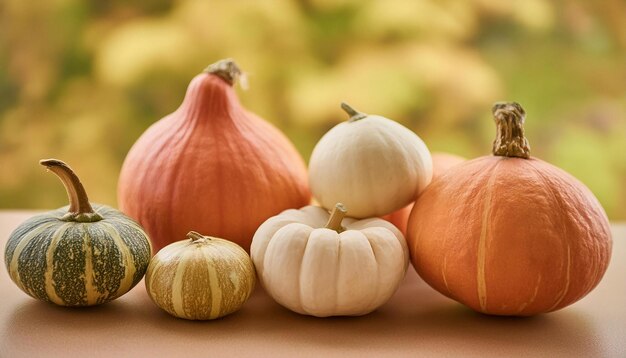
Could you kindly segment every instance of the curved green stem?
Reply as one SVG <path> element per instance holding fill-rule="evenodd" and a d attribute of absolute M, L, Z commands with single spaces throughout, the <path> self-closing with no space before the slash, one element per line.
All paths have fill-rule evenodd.
<path fill-rule="evenodd" d="M 62 182 L 67 192 L 69 200 L 69 206 L 68 213 L 62 217 L 62 220 L 68 221 L 89 222 L 99 221 L 103 219 L 99 214 L 94 211 L 88 199 L 87 194 L 83 186 L 78 177 L 70 167 L 63 161 L 56 159 L 40 160 L 40 164 L 44 166 L 50 171 L 57 175 Z"/>

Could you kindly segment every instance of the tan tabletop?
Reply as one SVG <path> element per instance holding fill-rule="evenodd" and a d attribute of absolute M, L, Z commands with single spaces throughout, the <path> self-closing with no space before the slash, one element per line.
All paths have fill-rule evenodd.
<path fill-rule="evenodd" d="M 354 318 L 316 318 L 297 315 L 279 306 L 259 288 L 240 312 L 216 321 L 194 322 L 173 318 L 153 305 L 142 282 L 124 296 L 110 303 L 90 308 L 69 309 L 38 301 L 21 292 L 11 281 L 3 263 L 0 275 L 0 357 L 144 357 L 299 356 L 391 356 L 536 357 L 626 357 L 626 225 L 613 225 L 614 245 L 612 262 L 601 284 L 584 299 L 561 311 L 530 318 L 501 318 L 478 314 L 442 296 L 422 282 L 413 269 L 409 270 L 405 281 L 390 302 L 372 314 Z M 0 212 L 0 243 L 3 253 L 8 234 L 33 212 Z"/>

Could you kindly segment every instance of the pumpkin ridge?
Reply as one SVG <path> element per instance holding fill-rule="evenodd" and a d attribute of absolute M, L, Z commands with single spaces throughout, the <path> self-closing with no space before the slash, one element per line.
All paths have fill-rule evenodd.
<path fill-rule="evenodd" d="M 480 234 L 478 241 L 477 260 L 477 293 L 481 310 L 485 311 L 487 307 L 487 289 L 485 267 L 486 262 L 487 240 L 489 222 L 488 221 L 491 215 L 494 186 L 497 174 L 497 168 L 500 162 L 496 161 L 495 165 L 491 168 L 491 174 L 487 184 L 482 214 Z"/>
<path fill-rule="evenodd" d="M 93 269 L 93 282 L 98 296 L 96 302 L 90 302 L 89 305 L 97 303 L 102 303 L 117 298 L 130 289 L 132 280 L 128 281 L 128 268 L 125 264 L 125 257 L 123 245 L 123 241 L 119 240 L 108 230 L 108 226 L 99 224 L 83 227 L 87 234 L 91 239 L 90 243 L 91 249 L 96 255 L 102 258 L 92 261 Z"/>
<path fill-rule="evenodd" d="M 182 154 L 186 152 L 186 149 L 193 138 L 194 130 L 197 126 L 197 120 L 192 120 L 185 126 L 185 130 L 176 144 L 179 149 L 177 153 L 177 160 L 174 160 L 173 168 L 169 171 L 174 174 L 169 178 L 170 180 L 169 190 L 170 197 L 168 201 L 169 211 L 169 223 L 176 223 L 177 208 L 174 205 L 180 185 L 178 185 L 181 174 L 181 167 L 188 167 L 183 165 L 186 157 Z M 178 233 L 174 232 L 174 225 L 168 225 L 170 237 L 178 237 Z"/>
<path fill-rule="evenodd" d="M 174 294 L 172 289 L 177 267 L 181 261 L 172 261 L 153 259 L 150 262 L 150 268 L 147 272 L 145 281 L 147 290 L 151 299 L 157 306 L 162 307 L 171 314 L 176 315 L 174 308 L 173 299 Z M 154 284 L 156 280 L 151 278 L 158 275 L 164 283 L 166 289 L 161 292 L 155 289 Z M 175 244 L 179 246 L 173 248 L 171 255 L 180 255 L 180 252 L 184 251 L 185 244 L 182 241 Z M 168 277 L 169 271 L 165 271 L 165 276 L 158 271 L 166 269 L 168 265 L 173 266 L 173 270 L 169 270 L 174 273 Z M 161 250 L 156 256 L 161 254 Z"/>
<path fill-rule="evenodd" d="M 373 246 L 372 243 L 372 239 L 364 233 L 363 234 L 368 243 L 375 263 L 374 267 L 376 268 L 376 282 L 381 282 L 380 276 L 381 276 L 379 265 L 379 261 Z M 368 305 L 366 306 L 368 311 L 376 308 L 380 293 L 380 285 L 374 285 L 375 289 L 375 293 L 372 297 L 372 299 Z M 394 234 L 391 231 L 387 229 L 392 235 Z M 385 229 L 387 228 L 382 228 Z"/>
<path fill-rule="evenodd" d="M 97 294 L 94 294 L 94 279 L 92 273 L 94 272 L 93 263 L 93 254 L 91 240 L 89 233 L 85 230 L 83 241 L 83 252 L 85 252 L 85 264 L 84 273 L 85 271 L 84 279 L 86 291 L 86 298 L 87 304 L 91 304 L 97 302 L 98 298 L 99 298 Z"/>
<path fill-rule="evenodd" d="M 126 248 L 129 256 L 132 260 L 133 265 L 135 269 L 130 288 L 134 287 L 142 278 L 146 270 L 152 255 L 152 248 L 150 240 L 144 230 L 137 225 L 133 220 L 126 218 L 124 221 L 110 222 L 103 220 L 105 222 L 114 230 L 118 233 L 118 235 L 124 244 L 123 248 Z"/>
<path fill-rule="evenodd" d="M 448 292 L 448 296 L 451 296 L 452 294 L 451 290 L 450 290 L 446 276 L 447 264 L 447 256 L 448 255 L 444 254 L 443 262 L 441 270 L 441 274 L 444 284 L 445 287 Z"/>
<path fill-rule="evenodd" d="M 146 289 L 149 293 L 149 297 L 154 301 L 158 299 L 156 296 L 155 290 L 153 288 L 154 281 L 151 278 L 152 275 L 157 272 L 160 267 L 163 263 L 160 261 L 155 260 L 151 260 L 151 261 L 148 267 L 149 269 L 146 273 L 145 279 L 146 285 Z"/>
<path fill-rule="evenodd" d="M 272 153 L 272 162 L 268 162 L 272 167 L 279 163 L 282 171 L 277 170 L 272 173 L 291 193 L 290 197 L 302 197 L 301 183 L 296 180 L 292 180 L 297 177 L 297 173 L 292 166 L 288 165 L 286 156 L 285 158 L 277 152 L 277 147 L 275 143 L 269 140 L 268 136 L 259 136 L 253 141 L 248 143 L 254 143 L 255 147 L 261 146 Z M 249 118 L 254 118 L 254 121 L 238 121 L 237 125 L 237 129 L 243 134 L 240 127 L 241 123 L 249 131 L 253 133 L 257 130 L 261 129 L 266 132 L 274 132 L 283 145 L 291 147 L 294 152 L 298 153 L 297 150 L 286 135 L 282 133 L 272 124 L 264 121 L 252 113 L 248 113 Z M 302 170 L 306 171 L 306 166 L 300 156 L 291 156 L 290 160 L 299 162 Z M 263 171 L 266 178 L 270 178 L 267 174 L 267 167 L 263 165 Z M 260 157 L 257 151 L 253 151 L 257 161 Z M 298 203 L 298 208 L 309 202 Z"/>
<path fill-rule="evenodd" d="M 10 275 L 21 288 L 21 281 L 18 266 L 19 257 L 24 249 L 29 243 L 33 239 L 44 231 L 57 225 L 57 222 L 48 222 L 36 227 L 34 230 L 26 231 L 19 237 L 11 237 L 6 245 L 8 249 L 5 255 L 5 264 Z M 14 241 L 16 244 L 12 245 Z"/>
<path fill-rule="evenodd" d="M 55 287 L 55 283 L 53 279 L 53 275 L 55 263 L 53 258 L 55 253 L 58 248 L 58 244 L 66 230 L 70 229 L 72 223 L 68 222 L 59 226 L 52 235 L 50 239 L 50 244 L 46 253 L 46 269 L 44 277 L 45 279 L 45 292 L 51 302 L 60 305 L 66 304 L 65 300 L 58 296 Z"/>
<path fill-rule="evenodd" d="M 221 281 L 228 292 L 232 292 L 232 295 L 227 295 L 223 301 L 223 306 L 222 311 L 225 314 L 231 313 L 236 301 L 246 297 L 241 293 L 245 293 L 244 287 L 247 286 L 247 280 L 235 279 L 231 272 L 229 271 L 228 266 L 235 267 L 242 270 L 245 267 L 242 263 L 241 259 L 244 257 L 241 252 L 236 251 L 236 248 L 231 245 L 225 245 L 224 250 L 226 259 L 222 263 L 224 266 L 221 273 L 222 277 Z"/>
<path fill-rule="evenodd" d="M 337 248 L 337 261 L 335 273 L 335 277 L 341 277 L 341 260 L 342 254 L 341 256 L 342 246 L 342 237 L 341 233 L 338 233 Z M 333 300 L 334 304 L 333 313 L 338 312 L 339 296 L 339 292 L 340 288 L 339 284 L 339 280 L 335 279 L 335 286 L 334 293 L 335 291 L 335 296 Z"/>
<path fill-rule="evenodd" d="M 83 271 L 86 264 L 86 253 L 82 250 L 84 246 L 86 237 L 89 235 L 84 228 L 94 225 L 81 224 L 69 226 L 62 234 L 52 252 L 52 270 L 50 282 L 56 293 L 61 299 L 64 306 L 85 306 L 95 304 L 86 300 L 87 295 L 85 281 L 85 274 Z M 107 274 L 96 269 L 94 274 L 101 279 Z M 51 299 L 52 302 L 58 303 Z"/>
<path fill-rule="evenodd" d="M 254 265 L 250 266 L 251 259 L 250 259 L 245 250 L 235 243 L 227 242 L 228 245 L 224 247 L 229 254 L 230 262 L 227 263 L 230 265 L 237 266 L 240 271 L 251 271 L 253 275 L 243 277 L 243 281 L 240 277 L 236 283 L 232 278 L 232 273 L 228 273 L 224 278 L 224 282 L 229 282 L 233 288 L 233 297 L 229 300 L 227 300 L 224 310 L 223 309 L 224 314 L 229 314 L 235 311 L 237 306 L 237 302 L 246 301 L 249 297 L 254 288 L 254 280 L 251 279 L 256 276 Z"/>
<path fill-rule="evenodd" d="M 570 274 L 572 262 L 571 257 L 571 248 L 569 244 L 567 246 L 567 261 L 565 273 L 565 282 L 564 287 L 562 291 L 557 298 L 555 303 L 547 311 L 551 311 L 555 309 L 563 300 L 566 296 L 569 290 L 570 284 Z"/>
<path fill-rule="evenodd" d="M 539 272 L 537 282 L 535 286 L 534 291 L 531 297 L 528 302 L 523 303 L 518 310 L 516 314 L 519 315 L 523 312 L 525 308 L 532 304 L 535 300 L 537 296 L 539 290 L 539 286 L 541 282 L 542 278 L 542 276 Z"/>
<path fill-rule="evenodd" d="M 121 256 L 121 263 L 124 268 L 124 274 L 121 278 L 117 291 L 112 296 L 118 297 L 118 292 L 128 292 L 133 287 L 134 279 L 137 269 L 131 253 L 130 247 L 126 244 L 119 234 L 116 227 L 109 223 L 104 223 L 102 224 L 110 230 L 103 230 L 113 241 Z"/>
<path fill-rule="evenodd" d="M 11 277 L 21 289 L 33 297 L 45 299 L 45 282 L 42 285 L 44 292 L 34 292 L 31 285 L 27 285 L 23 282 L 22 275 L 20 271 L 25 269 L 20 264 L 20 257 L 24 251 L 29 248 L 32 243 L 41 235 L 45 233 L 47 235 L 41 239 L 48 241 L 48 245 L 50 245 L 48 237 L 52 235 L 56 229 L 53 228 L 59 223 L 55 221 L 44 224 L 29 232 L 20 238 L 14 250 L 8 270 Z M 42 268 L 44 272 L 47 270 L 47 263 Z M 26 276 L 35 276 L 28 273 Z M 28 270 L 32 268 L 27 265 Z"/>
<path fill-rule="evenodd" d="M 276 154 L 276 150 L 271 143 L 267 143 L 268 147 L 270 147 L 274 153 L 273 158 L 275 159 L 279 159 L 280 164 L 286 174 L 280 173 L 280 179 L 292 194 L 293 197 L 302 197 L 300 198 L 308 197 L 307 201 L 303 200 L 293 206 L 297 209 L 308 204 L 310 200 L 310 194 L 309 194 L 302 190 L 302 183 L 296 180 L 286 180 L 289 179 L 294 179 L 297 175 L 295 168 L 295 166 L 291 166 L 286 162 L 286 158 L 282 158 L 282 156 Z M 300 170 L 307 171 L 306 166 L 300 157 L 293 156 L 292 161 L 298 161 L 297 167 L 298 166 Z M 292 145 L 290 141 L 285 141 L 287 145 L 291 145 L 296 153 L 297 149 Z M 308 175 L 306 179 L 308 181 Z"/>
<path fill-rule="evenodd" d="M 16 228 L 10 235 L 5 246 L 5 254 L 4 259 L 7 272 L 10 272 L 11 263 L 15 249 L 22 239 L 28 236 L 33 231 L 31 227 L 39 228 L 42 226 L 58 222 L 58 219 L 45 215 L 37 215 L 28 219 L 21 225 Z"/>
<path fill-rule="evenodd" d="M 250 259 L 250 260 L 244 263 L 244 265 L 249 266 L 251 270 L 254 274 L 249 277 L 247 277 L 247 283 L 250 288 L 249 292 L 247 294 L 246 299 L 249 299 L 257 285 L 257 273 L 256 268 L 251 258 Z M 244 252 L 243 248 L 241 248 Z"/>
<path fill-rule="evenodd" d="M 306 242 L 302 245 L 301 254 L 303 256 L 314 229 L 302 223 L 296 222 L 290 222 L 285 226 L 281 227 L 273 233 L 267 244 L 263 261 L 272 263 L 271 256 L 275 250 L 275 246 L 277 246 L 277 238 L 279 238 L 283 241 L 288 243 L 289 240 L 283 239 L 284 231 L 287 230 L 287 226 L 294 225 L 293 228 L 298 227 L 306 232 Z M 303 261 L 301 258 L 299 264 L 295 265 L 299 271 L 293 275 L 298 277 L 297 286 L 293 288 L 293 292 L 296 292 L 297 296 L 293 301 L 296 301 L 298 306 L 296 309 L 297 312 L 304 312 L 302 298 L 303 295 L 301 291 L 302 289 L 301 283 Z M 272 283 L 265 285 L 265 288 L 270 295 L 280 304 L 284 304 L 286 298 L 282 297 L 277 297 L 277 295 Z M 264 271 L 259 275 L 263 281 L 267 275 L 267 264 L 265 264 Z M 271 264 L 270 267 L 274 267 Z"/>
<path fill-rule="evenodd" d="M 560 270 L 562 271 L 565 266 L 565 274 L 566 278 L 563 290 L 557 295 L 554 304 L 548 308 L 548 311 L 552 311 L 560 304 L 567 294 L 570 283 L 571 253 L 571 249 L 568 241 L 569 239 L 569 228 L 563 219 L 560 219 L 563 240 L 560 241 L 567 243 L 565 245 L 561 245 L 565 252 L 567 252 L 567 265 L 561 260 Z M 527 162 L 544 184 L 545 188 L 559 208 L 559 212 L 568 213 L 564 206 L 561 196 L 554 191 L 551 180 L 537 168 L 532 160 L 527 161 Z"/>
<path fill-rule="evenodd" d="M 410 200 L 404 205 L 399 208 L 401 208 L 410 203 L 415 201 L 417 197 L 433 179 L 433 171 L 432 154 L 429 155 L 430 165 L 426 163 L 424 156 L 412 157 L 410 153 L 412 152 L 413 146 L 417 146 L 419 150 L 429 150 L 425 142 L 413 131 L 409 130 L 409 132 L 401 133 L 404 137 L 413 137 L 413 141 L 394 141 L 398 148 L 400 148 L 405 159 L 412 160 L 411 165 L 407 168 L 412 172 L 408 174 L 419 178 L 411 201 Z M 393 120 L 390 124 L 397 129 L 404 127 L 404 126 Z M 395 135 L 390 132 L 389 128 L 384 128 L 385 132 L 389 137 L 393 137 Z M 430 176 L 427 178 L 419 173 L 429 172 Z M 416 169 L 417 166 L 419 170 Z"/>
<path fill-rule="evenodd" d="M 580 210 L 576 210 L 574 214 L 581 215 L 585 222 L 592 224 L 594 223 L 599 224 L 599 221 L 589 217 L 589 213 L 599 214 L 606 218 L 606 214 L 601 205 L 590 190 L 570 174 L 560 168 L 548 165 L 548 169 L 555 173 L 555 177 L 562 181 L 567 178 L 575 183 L 565 182 L 565 184 L 573 187 L 587 199 L 591 201 L 594 209 L 600 209 L 596 212 L 596 210 L 585 212 L 580 212 Z M 582 289 L 579 294 L 570 299 L 571 302 L 575 302 L 586 295 L 598 285 L 610 261 L 610 253 L 612 245 L 611 240 L 610 242 L 611 234 L 610 228 L 608 225 L 608 221 L 606 221 L 602 228 L 609 240 L 608 244 L 609 248 L 608 256 L 605 258 L 606 263 L 603 267 L 598 265 L 594 265 L 594 279 L 588 281 L 583 291 Z M 604 259 L 597 257 L 597 261 L 600 262 Z M 578 184 L 578 187 L 571 184 Z M 572 235 L 568 234 L 568 238 Z"/>
<path fill-rule="evenodd" d="M 202 254 L 207 265 L 208 274 L 211 300 L 210 313 L 211 316 L 215 316 L 219 315 L 222 311 L 221 302 L 222 304 L 222 289 L 219 285 L 220 281 L 215 260 L 208 254 L 207 250 L 203 249 Z"/>
<path fill-rule="evenodd" d="M 453 193 L 453 195 L 458 196 L 457 190 L 462 187 L 475 188 L 482 188 L 482 180 L 488 181 L 490 177 L 499 161 L 496 157 L 490 156 L 478 158 L 458 166 L 460 171 L 469 171 L 474 173 L 461 183 L 450 185 L 444 180 L 438 180 L 428 187 L 416 202 L 415 206 L 419 210 L 412 210 L 411 216 L 420 216 L 417 211 L 430 210 L 422 204 L 428 200 L 435 200 L 436 205 L 444 205 L 446 198 L 446 194 L 442 195 L 441 193 Z M 439 275 L 444 282 L 444 286 L 448 285 L 447 289 L 447 295 L 442 286 L 437 289 L 442 294 L 454 300 L 459 300 L 459 295 L 458 291 L 454 292 L 450 289 L 450 284 L 454 285 L 454 281 L 458 281 L 458 275 L 453 274 L 451 278 L 453 281 L 449 282 L 447 272 L 449 272 L 448 259 L 451 253 L 456 248 L 450 246 L 449 240 L 451 240 L 450 235 L 442 235 L 441 241 L 442 253 L 443 258 L 440 265 L 429 274 L 431 277 L 428 282 Z M 407 241 L 412 253 L 419 253 L 423 248 L 420 247 L 423 243 L 424 230 L 427 230 L 427 223 L 423 222 L 415 228 L 416 222 L 415 219 L 409 221 L 414 228 L 407 233 L 414 238 Z M 480 207 L 480 195 L 484 190 L 477 189 L 479 194 L 472 197 L 462 197 L 456 198 L 471 206 L 478 208 Z M 469 245 L 476 245 L 478 248 L 478 241 L 471 232 L 469 237 L 464 240 Z M 415 260 L 411 260 L 420 276 L 427 273 L 421 272 L 422 266 L 418 265 Z M 480 163 L 484 162 L 487 167 L 483 170 L 477 170 L 474 163 Z M 478 280 L 478 255 L 476 255 L 476 277 Z M 483 227 L 478 227 L 478 237 L 480 237 L 480 232 Z M 441 225 L 448 225 L 447 221 Z M 465 215 L 470 215 L 470 213 L 465 213 Z M 445 280 L 442 279 L 445 274 Z M 476 292 L 478 297 L 478 288 Z"/>
<path fill-rule="evenodd" d="M 183 280 L 186 268 L 188 261 L 189 252 L 183 252 L 179 260 L 176 265 L 175 272 L 173 278 L 171 293 L 171 302 L 173 311 L 176 316 L 183 317 L 185 316 L 184 307 L 184 300 L 185 298 L 183 292 Z"/>
<path fill-rule="evenodd" d="M 406 151 L 402 143 L 392 138 L 393 134 L 388 132 L 387 128 L 384 127 L 375 132 L 379 142 L 383 143 L 382 147 L 389 148 L 393 148 L 395 152 L 401 152 L 403 158 Z M 372 206 L 378 214 L 384 212 L 384 208 L 381 208 L 381 198 L 384 206 L 384 204 L 387 200 L 387 195 L 378 198 L 372 202 Z M 416 185 L 413 196 L 399 207 L 392 210 L 396 210 L 406 205 L 413 200 L 414 200 L 419 189 L 419 185 Z M 369 188 L 375 187 L 374 178 L 371 176 L 367 176 Z M 396 191 L 391 194 L 392 197 L 396 197 L 400 188 L 396 188 Z M 373 162 L 367 162 L 369 166 L 376 164 Z M 372 168 L 374 169 L 369 171 L 374 171 L 381 170 L 378 168 Z M 387 172 L 392 174 L 392 171 Z M 379 143 L 378 146 L 382 146 Z"/>
<path fill-rule="evenodd" d="M 311 238 L 312 234 L 317 230 L 312 227 L 307 236 L 306 241 L 303 246 L 302 254 L 300 258 L 300 263 L 298 266 L 299 270 L 297 283 L 298 287 L 295 291 L 298 292 L 298 296 L 299 308 L 301 311 L 305 311 L 305 306 L 302 297 L 307 296 L 302 292 L 303 286 L 300 282 L 307 282 L 303 278 L 303 269 L 304 259 L 309 248 L 309 243 L 311 242 Z M 284 227 L 278 230 L 280 231 L 286 228 Z"/>
<path fill-rule="evenodd" d="M 252 121 L 238 120 L 233 121 L 233 126 L 246 145 L 250 148 L 256 149 L 260 146 L 256 142 L 262 142 L 265 138 L 254 138 L 253 136 L 249 136 L 247 132 L 255 133 L 258 128 L 252 128 Z M 238 151 L 236 152 L 240 159 L 244 161 L 251 159 L 244 156 L 249 155 L 252 157 L 252 161 L 256 163 L 263 163 L 263 165 L 257 166 L 261 168 L 262 175 L 255 173 L 259 178 L 263 178 L 262 182 L 265 182 L 263 193 L 256 193 L 265 197 L 265 191 L 268 183 L 271 183 L 270 177 L 267 172 L 267 162 L 263 160 L 257 150 L 247 150 L 245 155 L 243 152 Z M 245 131 L 242 127 L 242 124 L 250 126 Z M 278 171 L 274 171 L 274 176 L 278 176 Z M 260 226 L 261 223 L 257 222 L 255 226 Z M 253 116 L 248 118 L 254 118 Z M 245 226 L 248 226 L 244 223 Z"/>
<path fill-rule="evenodd" d="M 153 230 L 155 226 L 152 218 L 141 211 L 138 213 L 136 207 L 142 203 L 147 203 L 146 196 L 148 192 L 144 190 L 136 190 L 140 188 L 148 187 L 148 184 L 152 184 L 153 179 L 147 177 L 148 169 L 154 163 L 163 163 L 162 157 L 166 154 L 165 148 L 170 147 L 176 136 L 175 134 L 179 131 L 186 125 L 186 121 L 178 121 L 171 115 L 156 122 L 147 129 L 146 134 L 150 134 L 152 129 L 156 130 L 163 125 L 158 124 L 172 122 L 180 125 L 150 141 L 150 145 L 158 143 L 151 143 L 164 138 L 158 149 L 152 148 L 154 151 L 149 152 L 147 156 L 144 160 L 140 160 L 135 153 L 139 150 L 144 153 L 144 149 L 136 146 L 141 142 L 135 143 L 131 148 L 123 165 L 118 183 L 118 192 L 120 207 L 124 212 L 137 215 L 134 219 L 143 224 L 150 233 L 152 239 L 154 239 L 155 232 Z M 126 172 L 127 162 L 132 168 L 133 175 L 137 175 L 126 180 L 124 173 Z M 124 196 L 130 196 L 136 200 L 123 200 Z M 128 208 L 129 204 L 136 208 Z M 126 181 L 131 184 L 123 185 Z"/>
<path fill-rule="evenodd" d="M 224 176 L 222 170 L 215 170 L 212 179 L 215 183 L 215 187 L 222 188 L 224 181 Z M 225 215 L 223 210 L 218 210 L 214 213 L 214 217 L 217 222 L 217 227 L 221 228 L 226 227 L 225 222 Z M 223 158 L 223 149 L 220 141 L 224 140 L 224 136 L 219 136 L 213 148 L 215 150 L 215 154 L 216 158 Z M 213 193 L 216 197 L 216 202 L 221 203 L 223 202 L 223 195 L 222 190 L 217 190 Z M 210 125 L 212 131 L 215 129 L 216 123 L 212 122 Z M 231 195 L 238 195 L 238 193 L 234 193 Z"/>

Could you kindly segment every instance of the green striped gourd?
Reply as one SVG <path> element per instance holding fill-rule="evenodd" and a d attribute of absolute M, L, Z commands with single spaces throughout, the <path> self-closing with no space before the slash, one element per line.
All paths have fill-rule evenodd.
<path fill-rule="evenodd" d="M 5 263 L 11 279 L 22 290 L 32 297 L 64 306 L 89 306 L 104 303 L 120 296 L 127 292 L 141 280 L 147 268 L 151 255 L 151 245 L 145 231 L 134 221 L 115 209 L 102 205 L 90 205 L 85 190 L 77 176 L 64 162 L 54 159 L 49 159 L 39 162 L 59 177 L 65 186 L 70 200 L 70 205 L 62 208 L 32 217 L 20 225 L 10 236 L 5 249 Z"/>
<path fill-rule="evenodd" d="M 145 283 L 148 294 L 157 306 L 176 317 L 193 320 L 205 320 L 218 318 L 232 313 L 240 309 L 250 296 L 254 288 L 256 277 L 254 266 L 247 252 L 235 243 L 222 239 L 203 235 L 192 231 L 187 234 L 188 239 L 173 243 L 160 250 L 151 260 L 146 275 Z"/>

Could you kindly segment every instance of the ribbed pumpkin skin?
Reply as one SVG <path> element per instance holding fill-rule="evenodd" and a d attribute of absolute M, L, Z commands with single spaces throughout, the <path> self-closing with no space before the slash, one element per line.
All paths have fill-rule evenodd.
<path fill-rule="evenodd" d="M 350 211 L 351 218 L 366 218 L 386 215 L 407 205 L 430 183 L 432 176 L 432 162 L 429 150 L 420 137 L 409 129 L 394 121 L 377 115 L 367 115 L 361 119 L 342 122 L 331 129 L 320 139 L 313 150 L 309 163 L 309 180 L 313 194 L 322 207 L 331 208 L 337 203 L 343 203 Z"/>
<path fill-rule="evenodd" d="M 118 198 L 121 210 L 141 223 L 149 234 L 157 250 L 185 235 L 191 228 L 233 241 L 248 251 L 255 229 L 268 218 L 288 208 L 298 208 L 308 204 L 310 200 L 305 164 L 290 141 L 272 125 L 241 107 L 233 88 L 221 78 L 212 74 L 200 74 L 192 80 L 182 105 L 175 112 L 152 125 L 133 146 L 125 159 L 118 185 Z"/>
<path fill-rule="evenodd" d="M 404 278 L 409 261 L 409 254 L 404 237 L 392 224 L 378 218 L 360 220 L 345 218 L 341 223 L 345 230 L 340 233 L 325 227 L 330 214 L 322 207 L 308 206 L 298 210 L 288 210 L 268 220 L 256 231 L 250 252 L 259 277 L 268 294 L 280 304 L 297 313 L 319 317 L 364 315 L 373 311 L 389 300 Z"/>
<path fill-rule="evenodd" d="M 412 262 L 420 276 L 439 292 L 480 312 L 498 315 L 515 315 L 524 316 L 557 310 L 573 303 L 585 296 L 599 283 L 609 263 L 612 244 L 609 223 L 604 210 L 590 191 L 576 179 L 562 170 L 535 158 L 528 159 L 487 156 L 457 165 L 432 182 L 416 202 L 409 220 L 408 241 Z"/>
<path fill-rule="evenodd" d="M 59 220 L 68 210 L 67 206 L 54 211 L 33 217 L 21 224 L 10 236 L 5 249 L 5 263 L 10 276 L 17 286 L 32 297 L 64 306 L 89 306 L 108 302 L 126 293 L 141 280 L 147 268 L 151 255 L 151 249 L 148 237 L 135 222 L 118 211 L 107 206 L 96 205 L 92 206 L 104 219 L 97 222 L 82 223 Z"/>
<path fill-rule="evenodd" d="M 431 154 L 433 166 L 433 180 L 442 175 L 450 168 L 457 164 L 462 163 L 465 159 L 459 156 L 447 153 L 433 153 Z M 413 202 L 406 206 L 393 212 L 393 213 L 383 216 L 382 218 L 392 223 L 406 236 L 407 223 L 414 204 Z"/>
<path fill-rule="evenodd" d="M 193 320 L 205 320 L 219 318 L 237 311 L 247 300 L 253 291 L 255 286 L 256 276 L 253 264 L 247 253 L 239 246 L 229 241 L 214 238 L 203 243 L 195 243 L 190 240 L 179 241 L 167 246 L 157 253 L 150 263 L 145 280 L 147 292 L 155 304 L 170 314 L 176 317 Z"/>

